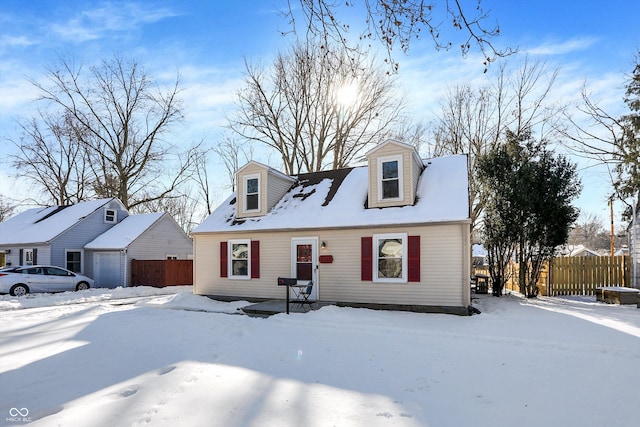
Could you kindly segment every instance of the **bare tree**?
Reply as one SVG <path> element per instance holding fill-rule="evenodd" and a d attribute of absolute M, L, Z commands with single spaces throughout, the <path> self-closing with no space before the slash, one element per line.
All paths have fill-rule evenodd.
<path fill-rule="evenodd" d="M 605 110 L 593 97 L 585 86 L 582 91 L 582 103 L 577 107 L 578 115 L 565 115 L 571 125 L 570 129 L 565 129 L 564 134 L 568 141 L 567 146 L 577 155 L 587 159 L 594 160 L 608 167 L 615 197 L 627 204 L 626 216 L 631 217 L 631 207 L 628 203 L 627 199 L 632 196 L 636 196 L 640 190 L 640 54 L 636 54 L 634 69 L 627 83 L 624 101 L 629 110 L 628 114 L 617 117 Z"/>
<path fill-rule="evenodd" d="M 192 188 L 184 188 L 182 193 L 149 202 L 145 206 L 145 212 L 163 212 L 169 214 L 184 231 L 188 233 L 205 219 L 205 215 L 199 215 L 199 201 L 196 197 L 192 197 Z"/>
<path fill-rule="evenodd" d="M 6 198 L 0 195 L 0 222 L 2 222 L 6 220 L 12 216 L 15 210 L 16 206 L 11 204 L 7 200 Z"/>
<path fill-rule="evenodd" d="M 62 58 L 58 65 L 48 69 L 48 84 L 31 81 L 41 92 L 40 101 L 49 102 L 62 111 L 61 115 L 71 117 L 76 130 L 75 135 L 88 154 L 93 175 L 93 192 L 100 197 L 118 197 L 128 209 L 167 197 L 182 183 L 188 179 L 191 165 L 191 151 L 182 154 L 181 159 L 174 159 L 179 166 L 171 173 L 169 166 L 172 153 L 177 151 L 165 138 L 173 126 L 182 120 L 182 104 L 179 98 L 179 78 L 167 89 L 163 90 L 149 77 L 137 62 L 117 57 L 86 69 Z"/>
<path fill-rule="evenodd" d="M 261 68 L 247 64 L 247 75 L 244 86 L 237 95 L 238 110 L 230 119 L 230 128 L 244 139 L 261 143 L 273 148 L 280 154 L 286 173 L 290 174 L 340 168 L 349 165 L 367 147 L 389 133 L 395 123 L 400 121 L 403 101 L 396 96 L 394 80 L 362 56 L 353 56 L 344 50 L 338 55 L 327 55 L 326 50 L 315 44 L 298 44 L 289 52 L 279 54 L 268 74 Z"/>
<path fill-rule="evenodd" d="M 21 123 L 22 135 L 20 141 L 13 143 L 19 148 L 19 153 L 12 156 L 12 162 L 18 173 L 17 175 L 30 181 L 38 190 L 46 195 L 46 203 L 52 202 L 57 205 L 64 205 L 73 204 L 83 200 L 90 192 L 91 183 L 88 162 L 88 154 L 80 142 L 77 132 L 79 128 L 73 125 L 73 117 L 66 113 L 60 117 L 40 112 L 38 117 L 26 122 Z"/>
<path fill-rule="evenodd" d="M 583 245 L 592 250 L 605 250 L 609 251 L 611 242 L 611 231 L 605 227 L 605 223 L 601 218 L 594 214 L 589 214 L 583 213 L 570 232 L 567 244 L 572 245 Z M 624 241 L 624 226 L 616 232 L 614 237 L 615 247 L 621 247 Z"/>
<path fill-rule="evenodd" d="M 550 95 L 558 73 L 557 69 L 551 70 L 542 62 L 531 62 L 527 59 L 513 71 L 505 64 L 501 66 L 490 85 L 474 89 L 467 85 L 462 85 L 450 89 L 441 104 L 441 113 L 433 128 L 433 143 L 432 151 L 434 156 L 466 153 L 469 157 L 469 196 L 471 209 L 472 229 L 476 228 L 486 204 L 486 197 L 481 183 L 477 178 L 478 159 L 503 142 L 507 130 L 518 136 L 533 129 L 540 140 L 554 140 L 558 134 L 555 122 L 563 107 L 552 102 Z"/>
<path fill-rule="evenodd" d="M 241 165 L 252 160 L 254 152 L 252 144 L 242 144 L 231 136 L 225 135 L 216 147 L 212 150 L 219 156 L 223 163 L 230 183 L 231 191 L 236 191 L 236 173 Z M 203 175 L 202 171 L 199 175 L 201 181 L 208 181 L 201 178 L 206 178 L 206 169 L 200 168 L 205 170 Z"/>
<path fill-rule="evenodd" d="M 488 64 L 497 58 L 507 56 L 515 52 L 511 49 L 500 50 L 495 47 L 492 40 L 500 34 L 498 23 L 485 26 L 490 15 L 482 9 L 481 0 L 478 0 L 473 15 L 469 13 L 469 9 L 461 5 L 459 0 L 440 0 L 443 13 L 441 19 L 434 18 L 434 12 L 438 11 L 437 2 L 430 3 L 422 0 L 363 0 L 364 8 L 356 1 L 343 2 L 334 0 L 289 0 L 288 7 L 284 14 L 289 20 L 294 33 L 303 35 L 308 39 L 321 38 L 325 47 L 335 43 L 349 48 L 348 34 L 352 26 L 339 16 L 356 15 L 356 24 L 364 24 L 358 40 L 378 40 L 389 55 L 386 60 L 394 72 L 398 70 L 398 62 L 393 59 L 392 50 L 399 47 L 401 51 L 406 53 L 410 48 L 411 42 L 419 39 L 424 34 L 428 34 L 437 50 L 453 48 L 454 43 L 441 35 L 442 31 L 441 23 L 448 21 L 454 30 L 462 35 L 459 47 L 463 56 L 467 55 L 473 45 L 480 49 L 484 59 L 485 71 Z"/>

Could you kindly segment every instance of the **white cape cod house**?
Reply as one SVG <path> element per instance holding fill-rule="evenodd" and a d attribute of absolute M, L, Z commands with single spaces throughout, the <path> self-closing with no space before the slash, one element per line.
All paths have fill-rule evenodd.
<path fill-rule="evenodd" d="M 468 314 L 470 303 L 470 220 L 468 198 L 467 157 L 463 155 L 421 160 L 412 146 L 390 140 L 379 145 L 367 154 L 368 166 L 289 176 L 257 162 L 250 162 L 237 172 L 238 191 L 219 206 L 192 234 L 194 241 L 194 293 L 221 299 L 246 299 L 252 301 L 284 298 L 285 290 L 277 284 L 278 277 L 293 277 L 303 283 L 314 282 L 312 300 L 348 305 Z"/>

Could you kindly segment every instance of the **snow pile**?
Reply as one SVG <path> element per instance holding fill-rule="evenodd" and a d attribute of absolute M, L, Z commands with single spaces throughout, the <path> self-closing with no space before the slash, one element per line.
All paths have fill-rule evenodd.
<path fill-rule="evenodd" d="M 123 288 L 119 287 L 113 289 L 107 288 L 94 288 L 86 290 L 74 292 L 67 292 L 51 294 L 29 294 L 25 297 L 15 297 L 8 295 L 0 295 L 0 311 L 53 306 L 57 306 L 73 304 L 79 304 L 104 301 L 110 301 L 118 299 L 127 299 L 141 297 L 147 297 L 159 295 L 169 295 L 173 296 L 192 293 L 192 286 L 178 286 L 161 288 L 145 286 Z"/>
<path fill-rule="evenodd" d="M 166 288 L 175 294 L 155 295 L 155 288 L 131 288 L 133 303 L 94 294 L 95 300 L 57 306 L 59 297 L 78 302 L 72 295 L 39 295 L 39 308 L 3 311 L 0 326 L 0 425 L 16 425 L 17 420 L 5 421 L 19 409 L 34 426 L 302 426 L 542 426 L 637 426 L 637 410 L 632 401 L 640 381 L 640 311 L 633 306 L 612 306 L 585 299 L 541 298 L 529 301 L 513 296 L 498 298 L 483 295 L 474 303 L 483 313 L 469 317 L 328 307 L 315 312 L 257 318 L 233 314 L 242 303 L 223 303 L 190 294 L 188 289 Z"/>

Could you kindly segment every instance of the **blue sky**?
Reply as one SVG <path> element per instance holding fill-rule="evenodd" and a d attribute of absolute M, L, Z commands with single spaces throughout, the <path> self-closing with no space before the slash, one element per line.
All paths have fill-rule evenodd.
<path fill-rule="evenodd" d="M 233 95 L 242 82 L 245 58 L 268 65 L 279 49 L 285 49 L 293 39 L 279 35 L 290 27 L 277 10 L 286 7 L 286 0 L 190 1 L 81 1 L 54 0 L 44 1 L 0 0 L 0 194 L 10 195 L 15 187 L 8 176 L 13 170 L 3 160 L 13 149 L 6 138 L 17 139 L 15 120 L 33 114 L 35 91 L 24 77 L 41 80 L 46 66 L 54 64 L 57 55 L 72 56 L 87 63 L 111 56 L 115 53 L 136 59 L 155 79 L 171 81 L 180 72 L 184 91 L 186 120 L 179 133 L 190 142 L 203 139 L 214 145 L 226 116 L 233 107 Z M 626 76 L 632 69 L 633 58 L 640 48 L 640 32 L 637 28 L 637 18 L 640 14 L 640 2 L 625 0 L 595 1 L 509 0 L 483 0 L 482 5 L 490 14 L 490 22 L 498 21 L 502 30 L 496 45 L 518 47 L 521 53 L 509 60 L 516 63 L 527 53 L 531 59 L 547 61 L 549 66 L 560 68 L 558 98 L 576 96 L 585 80 L 598 99 L 612 111 L 623 111 L 622 97 Z M 456 49 L 449 52 L 435 52 L 430 40 L 415 41 L 408 55 L 395 54 L 400 66 L 399 80 L 417 120 L 427 121 L 432 118 L 439 98 L 448 86 L 465 82 L 484 84 L 486 77 L 475 50 L 464 60 Z M 584 191 L 577 204 L 584 212 L 598 215 L 608 221 L 607 196 L 609 192 L 607 172 L 600 168 L 582 168 L 585 164 L 581 162 Z M 443 0 L 437 0 L 436 19 L 440 19 Z M 473 8 L 476 0 L 465 0 Z"/>

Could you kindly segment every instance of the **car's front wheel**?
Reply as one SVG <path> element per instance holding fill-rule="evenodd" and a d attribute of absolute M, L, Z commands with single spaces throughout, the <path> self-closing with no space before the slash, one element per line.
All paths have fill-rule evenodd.
<path fill-rule="evenodd" d="M 79 282 L 76 287 L 76 291 L 85 290 L 90 288 L 90 287 L 89 283 L 85 282 Z"/>
<path fill-rule="evenodd" d="M 26 285 L 22 284 L 17 284 L 10 288 L 10 295 L 15 296 L 23 296 L 29 293 L 29 289 Z"/>

